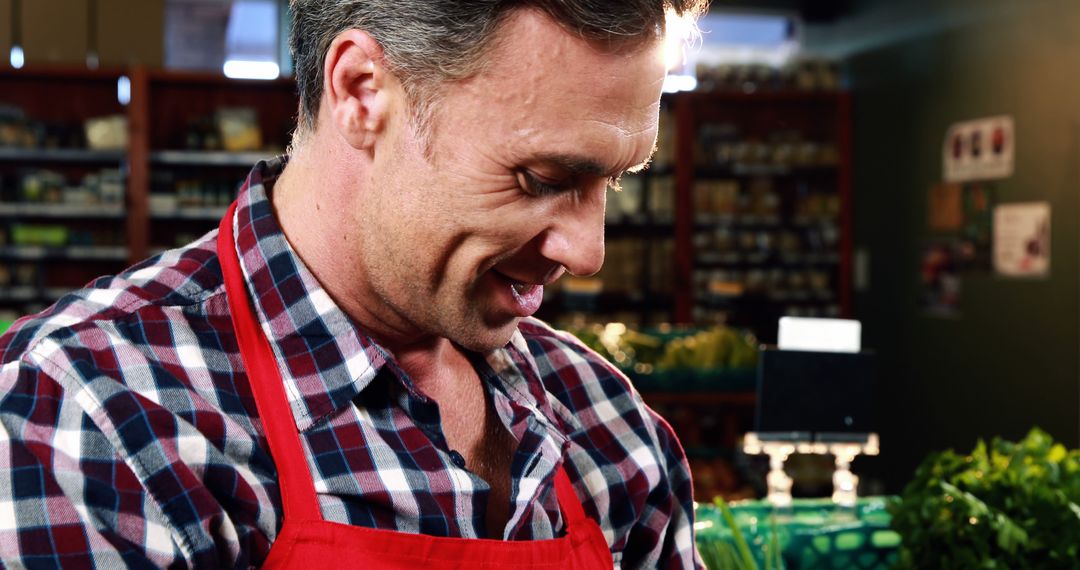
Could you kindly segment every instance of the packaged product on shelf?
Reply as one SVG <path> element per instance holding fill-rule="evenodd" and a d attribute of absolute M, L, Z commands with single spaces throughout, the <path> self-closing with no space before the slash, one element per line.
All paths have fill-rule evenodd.
<path fill-rule="evenodd" d="M 68 228 L 62 225 L 42 224 L 33 224 L 15 223 L 10 226 L 12 244 L 18 246 L 45 246 L 54 247 L 63 246 L 68 243 Z"/>
<path fill-rule="evenodd" d="M 808 272 L 808 279 L 810 288 L 816 292 L 819 296 L 831 290 L 831 284 L 830 273 L 820 269 L 816 269 Z"/>
<path fill-rule="evenodd" d="M 123 115 L 113 115 L 87 119 L 84 124 L 86 144 L 88 148 L 96 150 L 120 150 L 128 148 L 128 135 L 129 131 L 127 117 Z"/>
<path fill-rule="evenodd" d="M 641 294 L 640 286 L 642 267 L 643 243 L 639 240 L 631 240 L 622 239 L 608 241 L 604 265 L 596 277 L 602 281 L 604 292 L 623 294 Z"/>
<path fill-rule="evenodd" d="M 773 178 L 769 177 L 756 177 L 750 181 L 747 188 L 748 204 L 747 214 L 761 218 L 761 221 L 775 223 L 778 219 L 780 212 L 780 196 L 775 190 Z"/>
<path fill-rule="evenodd" d="M 36 138 L 34 134 L 28 127 L 23 110 L 13 106 L 0 104 L 0 147 L 26 148 L 35 146 Z"/>
<path fill-rule="evenodd" d="M 674 286 L 673 277 L 675 272 L 674 265 L 674 251 L 675 247 L 674 240 L 669 238 L 655 241 L 650 244 L 651 257 L 650 290 L 659 294 L 671 294 Z"/>
<path fill-rule="evenodd" d="M 799 253 L 802 247 L 800 235 L 794 231 L 788 230 L 782 230 L 777 237 L 777 248 L 781 255 L 792 256 Z"/>
<path fill-rule="evenodd" d="M 123 172 L 119 169 L 104 169 L 99 172 L 94 180 L 98 184 L 97 189 L 97 194 L 101 203 L 106 204 L 122 204 L 124 200 L 125 190 L 125 180 Z"/>
<path fill-rule="evenodd" d="M 76 148 L 86 148 L 86 142 L 83 125 L 76 123 L 47 123 L 28 117 L 21 108 L 8 105 L 0 105 L 0 147 L 31 149 Z"/>
<path fill-rule="evenodd" d="M 711 222 L 718 218 L 730 217 L 737 214 L 739 194 L 739 183 L 736 179 L 713 180 L 704 179 L 695 181 L 693 191 L 695 219 L 702 222 Z"/>
<path fill-rule="evenodd" d="M 649 188 L 648 186 L 649 198 L 648 203 L 653 221 L 662 223 L 671 222 L 674 217 L 674 179 L 670 176 L 653 176 L 649 178 Z"/>
<path fill-rule="evenodd" d="M 37 285 L 39 273 L 36 265 L 27 263 L 19 263 L 14 266 L 13 277 L 13 284 L 17 286 L 33 286 Z"/>
<path fill-rule="evenodd" d="M 642 175 L 625 175 L 620 182 L 619 191 L 610 193 L 605 216 L 607 222 L 618 222 L 626 220 L 632 220 L 642 213 L 642 196 L 644 184 Z"/>
<path fill-rule="evenodd" d="M 106 204 L 113 205 L 122 204 L 125 190 L 123 173 L 118 169 L 104 169 L 86 174 L 79 183 L 69 184 L 63 174 L 51 170 L 41 169 L 28 169 L 20 172 L 18 179 L 18 191 L 16 196 L 11 197 L 17 202 L 80 205 Z M 4 198 L 8 198 L 5 192 Z"/>
<path fill-rule="evenodd" d="M 207 116 L 198 116 L 200 117 L 189 118 L 187 128 L 184 139 L 184 147 L 190 150 L 221 150 L 221 139 L 212 118 Z"/>
<path fill-rule="evenodd" d="M 741 144 L 738 126 L 728 123 L 705 123 L 698 128 L 695 140 L 694 155 L 694 162 L 695 166 L 722 167 L 736 161 L 736 155 L 745 154 L 747 150 L 744 145 L 736 149 L 736 146 Z"/>
<path fill-rule="evenodd" d="M 41 169 L 25 171 L 21 177 L 21 188 L 20 197 L 21 201 L 36 203 L 40 202 L 51 203 L 59 203 L 62 199 L 62 191 L 66 183 L 63 175 L 55 171 Z"/>
<path fill-rule="evenodd" d="M 221 138 L 222 146 L 226 151 L 236 152 L 260 150 L 263 146 L 262 135 L 255 109 L 249 107 L 219 108 L 215 115 L 215 122 Z"/>
<path fill-rule="evenodd" d="M 737 243 L 738 249 L 745 253 L 753 252 L 756 249 L 757 245 L 756 233 L 752 230 L 748 229 L 742 229 L 737 234 Z"/>
<path fill-rule="evenodd" d="M 699 63 L 696 69 L 699 90 L 707 91 L 726 91 L 748 93 L 768 91 L 792 90 L 805 92 L 834 91 L 840 88 L 839 73 L 835 64 L 829 60 L 807 58 L 795 61 L 781 68 L 758 64 L 745 64 L 737 65 L 727 64 L 713 65 L 706 63 Z"/>

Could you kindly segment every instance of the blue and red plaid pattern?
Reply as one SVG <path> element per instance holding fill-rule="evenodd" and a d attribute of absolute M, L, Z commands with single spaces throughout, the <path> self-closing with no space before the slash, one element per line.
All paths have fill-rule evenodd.
<path fill-rule="evenodd" d="M 115 277 L 104 277 L 65 297 L 45 312 L 21 319 L 0 340 L 0 554 L 9 567 L 248 567 L 264 559 L 280 528 L 282 513 L 275 468 L 238 350 L 222 280 L 213 231 L 189 246 L 164 253 Z M 438 405 L 421 394 L 387 351 L 374 342 L 337 307 L 291 249 L 273 215 L 268 193 L 285 160 L 280 159 L 257 164 L 241 190 L 234 228 L 241 265 L 260 321 L 276 355 L 325 519 L 405 532 L 468 538 L 486 538 L 484 511 L 489 492 L 487 483 L 463 467 L 460 455 L 448 448 L 441 431 Z M 527 318 L 505 348 L 471 357 L 501 418 L 520 442 L 512 462 L 512 515 L 501 538 L 511 540 L 549 539 L 564 529 L 552 482 L 556 468 L 562 460 L 588 515 L 599 520 L 617 564 L 627 568 L 701 567 L 694 546 L 690 473 L 682 450 L 668 425 L 648 409 L 623 375 L 572 337 Z"/>

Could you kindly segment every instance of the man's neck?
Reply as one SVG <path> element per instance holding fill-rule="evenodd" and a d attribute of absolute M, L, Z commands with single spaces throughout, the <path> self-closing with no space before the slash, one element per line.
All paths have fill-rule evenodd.
<path fill-rule="evenodd" d="M 364 170 L 356 166 L 357 156 L 344 156 L 341 149 L 319 137 L 314 136 L 295 150 L 269 194 L 278 222 L 289 244 L 334 302 L 369 335 L 391 350 L 412 346 L 433 346 L 434 337 L 426 338 L 377 301 L 378 297 L 371 288 L 359 253 L 361 234 L 354 229 L 363 221 L 359 218 Z M 334 185 L 334 181 L 348 181 L 348 185 Z"/>

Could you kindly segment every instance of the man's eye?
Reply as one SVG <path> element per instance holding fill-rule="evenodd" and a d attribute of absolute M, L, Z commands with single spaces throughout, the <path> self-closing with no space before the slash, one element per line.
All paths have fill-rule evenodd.
<path fill-rule="evenodd" d="M 520 171 L 518 176 L 519 180 L 519 184 L 526 193 L 535 196 L 543 196 L 561 193 L 573 188 L 572 182 L 549 182 L 528 171 Z"/>

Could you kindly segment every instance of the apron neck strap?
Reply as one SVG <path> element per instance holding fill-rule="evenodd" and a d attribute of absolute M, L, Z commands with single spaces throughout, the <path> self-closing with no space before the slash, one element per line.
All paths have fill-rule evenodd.
<path fill-rule="evenodd" d="M 583 507 L 578 499 L 572 484 L 569 479 L 564 468 L 561 464 L 556 472 L 554 481 L 559 505 L 566 520 L 567 527 L 570 527 L 586 519 Z"/>
<path fill-rule="evenodd" d="M 322 520 L 307 463 L 277 365 L 277 361 L 267 340 L 260 328 L 249 299 L 236 248 L 233 232 L 233 220 L 237 205 L 234 201 L 221 221 L 217 238 L 217 248 L 233 325 L 250 386 L 254 395 L 260 419 L 278 474 L 281 497 L 285 520 Z"/>

